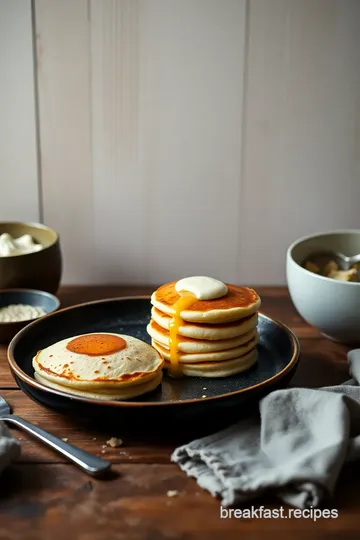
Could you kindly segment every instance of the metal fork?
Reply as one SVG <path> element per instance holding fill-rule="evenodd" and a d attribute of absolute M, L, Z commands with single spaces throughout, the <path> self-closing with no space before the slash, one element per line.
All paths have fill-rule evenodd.
<path fill-rule="evenodd" d="M 80 467 L 83 471 L 93 476 L 98 475 L 109 469 L 111 465 L 108 461 L 104 460 L 76 447 L 69 444 L 53 435 L 50 434 L 38 427 L 15 415 L 11 414 L 11 409 L 8 403 L 0 395 L 0 420 L 14 424 L 52 448 Z"/>

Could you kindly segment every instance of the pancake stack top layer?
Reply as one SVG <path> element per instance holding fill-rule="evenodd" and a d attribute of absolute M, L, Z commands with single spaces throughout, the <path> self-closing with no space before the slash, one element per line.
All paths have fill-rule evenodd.
<path fill-rule="evenodd" d="M 152 316 L 147 330 L 152 339 L 152 344 L 165 359 L 165 366 L 173 376 L 182 376 L 225 377 L 245 370 L 255 363 L 256 357 L 258 310 L 261 302 L 259 297 L 253 289 L 224 284 L 211 278 L 197 277 L 169 283 L 156 290 L 151 297 L 152 309 Z"/>
<path fill-rule="evenodd" d="M 127 399 L 138 396 L 152 390 L 158 386 L 162 379 L 162 369 L 164 362 L 161 356 L 154 348 L 138 339 L 130 336 L 110 333 L 92 333 L 64 339 L 38 352 L 33 360 L 33 365 L 36 379 L 50 387 L 66 392 L 86 397 L 101 399 Z"/>

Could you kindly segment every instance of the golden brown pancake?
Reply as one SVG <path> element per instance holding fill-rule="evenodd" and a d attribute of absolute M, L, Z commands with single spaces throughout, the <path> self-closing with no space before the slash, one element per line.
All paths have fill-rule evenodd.
<path fill-rule="evenodd" d="M 90 399 L 111 400 L 127 400 L 144 394 L 152 391 L 161 384 L 162 378 L 162 372 L 160 371 L 154 378 L 137 386 L 123 387 L 109 389 L 99 388 L 101 389 L 86 390 L 67 386 L 58 384 L 52 381 L 47 380 L 37 373 L 34 374 L 36 380 L 47 386 L 56 390 Z"/>
<path fill-rule="evenodd" d="M 217 340 L 201 340 L 189 338 L 182 336 L 178 336 L 177 343 L 178 352 L 179 351 L 186 353 L 199 353 L 221 351 L 242 345 L 251 339 L 252 336 L 251 331 L 243 335 L 231 339 Z M 168 349 L 170 348 L 170 336 L 169 331 L 161 327 L 152 320 L 147 327 L 148 334 L 156 341 Z"/>
<path fill-rule="evenodd" d="M 254 349 L 240 357 L 219 362 L 207 362 L 191 364 L 181 364 L 182 373 L 186 376 L 195 377 L 218 378 L 228 377 L 229 376 L 246 371 L 256 363 L 257 359 L 257 351 L 255 347 Z M 165 368 L 169 370 L 171 366 L 169 362 L 165 361 Z"/>
<path fill-rule="evenodd" d="M 102 332 L 86 334 L 67 338 L 53 344 L 38 352 L 33 359 L 33 366 L 36 378 L 44 384 L 56 388 L 61 387 L 66 391 L 79 395 L 103 396 L 114 399 L 127 399 L 151 390 L 156 381 L 161 381 L 161 374 L 164 361 L 161 355 L 155 348 L 134 337 L 120 334 Z"/>
<path fill-rule="evenodd" d="M 178 359 L 180 363 L 190 364 L 188 363 L 218 362 L 228 360 L 242 356 L 252 350 L 258 343 L 258 338 L 257 334 L 252 334 L 246 342 L 239 346 L 221 351 L 215 351 L 200 353 L 179 353 Z M 159 352 L 166 361 L 170 362 L 170 350 L 155 340 L 152 340 L 152 344 Z"/>
<path fill-rule="evenodd" d="M 202 340 L 212 340 L 229 339 L 243 335 L 256 328 L 258 321 L 258 316 L 255 312 L 255 314 L 243 318 L 238 321 L 218 324 L 214 323 L 212 324 L 190 323 L 184 320 L 179 327 L 178 334 L 185 337 Z M 153 306 L 151 313 L 152 317 L 152 320 L 167 331 L 172 320 L 171 316 L 162 312 Z"/>
<path fill-rule="evenodd" d="M 228 291 L 227 294 L 220 298 L 212 300 L 197 300 L 187 309 L 181 312 L 181 318 L 185 321 L 191 322 L 208 323 L 206 324 L 232 322 L 243 318 L 255 313 L 259 309 L 261 301 L 254 289 L 227 284 Z M 174 315 L 173 305 L 178 301 L 180 297 L 175 288 L 176 281 L 164 285 L 159 288 L 152 294 L 151 303 L 159 310 L 169 315 Z"/>
<path fill-rule="evenodd" d="M 165 366 L 173 377 L 183 376 L 226 377 L 245 370 L 255 363 L 257 358 L 256 348 L 258 341 L 257 327 L 258 317 L 257 313 L 262 301 L 253 289 L 229 284 L 225 285 L 218 280 L 204 276 L 194 276 L 175 282 L 168 283 L 158 288 L 151 296 L 152 309 L 151 313 L 152 317 L 147 327 L 147 332 L 151 336 L 153 345 L 165 359 Z"/>

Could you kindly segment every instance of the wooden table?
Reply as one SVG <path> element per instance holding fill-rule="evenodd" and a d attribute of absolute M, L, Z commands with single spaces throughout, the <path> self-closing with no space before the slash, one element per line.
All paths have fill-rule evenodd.
<path fill-rule="evenodd" d="M 34 539 L 125 540 L 198 540 L 233 539 L 247 533 L 253 538 L 265 538 L 276 534 L 283 538 L 357 538 L 360 527 L 360 464 L 342 471 L 334 500 L 325 507 L 339 509 L 339 519 L 321 519 L 315 522 L 310 519 L 220 519 L 220 502 L 198 487 L 195 481 L 186 477 L 169 459 L 174 446 L 170 443 L 161 444 L 154 442 L 126 439 L 120 448 L 107 447 L 106 442 L 111 436 L 122 437 L 112 429 L 107 432 L 97 426 L 85 429 L 78 425 L 75 419 L 60 416 L 35 404 L 18 389 L 9 372 L 6 359 L 6 347 L 0 349 L 0 381 L 1 393 L 9 402 L 17 414 L 76 445 L 112 461 L 115 478 L 107 480 L 92 479 L 51 451 L 19 431 L 13 430 L 14 435 L 22 442 L 22 455 L 18 463 L 3 473 L 0 485 L 0 540 Z M 262 311 L 283 321 L 294 331 L 301 341 L 301 360 L 296 374 L 291 382 L 292 386 L 316 387 L 340 383 L 347 378 L 346 347 L 328 341 L 299 317 L 292 305 L 285 288 L 256 287 L 263 301 Z M 151 289 L 144 287 L 64 287 L 59 294 L 63 307 L 86 301 L 110 297 L 151 293 Z M 279 507 L 279 503 L 270 494 L 253 504 L 274 508 Z M 179 496 L 167 497 L 168 490 L 178 490 Z M 251 507 L 249 503 L 242 508 Z"/>

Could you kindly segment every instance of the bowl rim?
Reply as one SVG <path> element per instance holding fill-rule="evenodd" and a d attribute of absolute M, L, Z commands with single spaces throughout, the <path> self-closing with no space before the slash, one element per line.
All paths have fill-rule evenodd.
<path fill-rule="evenodd" d="M 280 371 L 266 380 L 248 387 L 244 388 L 221 395 L 209 397 L 201 400 L 194 399 L 190 399 L 174 402 L 165 401 L 163 402 L 152 402 L 148 403 L 140 401 L 114 400 L 98 400 L 65 392 L 46 386 L 24 372 L 15 359 L 14 350 L 17 344 L 28 331 L 32 327 L 39 323 L 46 317 L 50 317 L 86 306 L 117 301 L 139 300 L 148 300 L 150 304 L 150 295 L 131 295 L 120 297 L 112 297 L 80 303 L 63 308 L 55 313 L 51 313 L 40 318 L 34 320 L 23 328 L 13 337 L 8 346 L 7 351 L 7 361 L 14 378 L 16 376 L 24 383 L 38 390 L 82 403 L 98 404 L 102 406 L 125 407 L 134 409 L 145 407 L 157 407 L 172 406 L 179 407 L 185 404 L 205 402 L 224 399 L 236 395 L 247 393 L 256 389 L 266 387 L 266 385 L 280 380 L 293 370 L 298 364 L 300 357 L 300 344 L 299 340 L 293 331 L 284 323 L 260 311 L 262 317 L 274 323 L 286 333 L 292 345 L 292 356 L 284 368 Z"/>
<path fill-rule="evenodd" d="M 293 249 L 297 246 L 303 242 L 320 237 L 331 235 L 350 234 L 358 234 L 360 237 L 360 229 L 338 229 L 334 230 L 326 231 L 302 237 L 296 240 L 288 247 L 287 252 L 287 260 L 289 260 L 300 269 L 300 271 L 307 274 L 307 275 L 311 274 L 314 278 L 320 280 L 324 280 L 327 282 L 332 282 L 336 286 L 343 286 L 341 285 L 350 286 L 360 286 L 360 282 L 343 281 L 337 280 L 311 272 L 302 266 L 293 258 L 292 253 Z"/>
<path fill-rule="evenodd" d="M 27 227 L 32 227 L 37 229 L 41 229 L 47 231 L 49 231 L 55 235 L 55 239 L 50 244 L 45 247 L 43 247 L 40 251 L 20 254 L 16 255 L 12 255 L 0 256 L 0 260 L 5 259 L 9 259 L 22 257 L 32 255 L 36 255 L 36 253 L 40 253 L 45 251 L 55 245 L 59 240 L 59 234 L 56 230 L 49 226 L 38 222 L 6 221 L 0 221 L 0 227 L 8 225 L 19 225 Z"/>
<path fill-rule="evenodd" d="M 4 326 L 9 327 L 21 324 L 23 325 L 26 324 L 26 325 L 36 320 L 40 319 L 57 311 L 61 305 L 60 299 L 56 296 L 51 293 L 37 289 L 23 288 L 0 288 L 0 296 L 5 293 L 34 293 L 41 296 L 45 296 L 51 299 L 55 302 L 55 307 L 50 311 L 44 315 L 39 317 L 35 319 L 27 319 L 19 321 L 0 321 L 0 326 Z"/>

